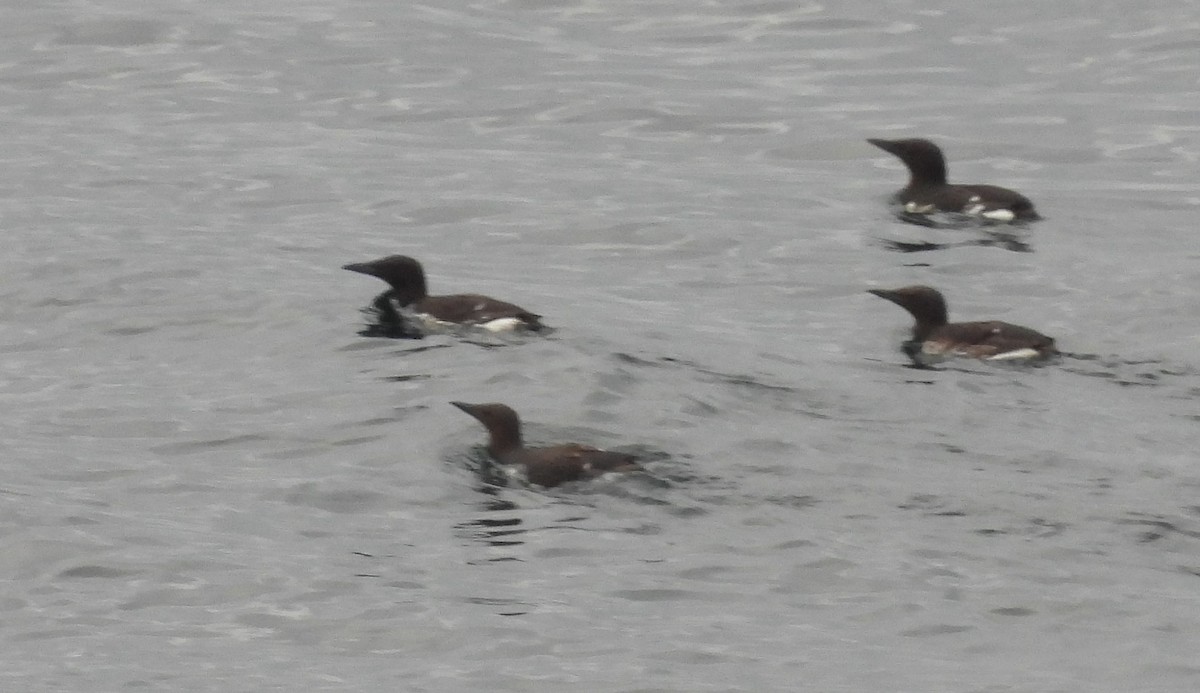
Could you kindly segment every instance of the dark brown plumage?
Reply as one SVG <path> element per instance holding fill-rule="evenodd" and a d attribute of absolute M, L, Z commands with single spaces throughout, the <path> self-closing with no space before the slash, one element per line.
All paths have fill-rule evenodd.
<path fill-rule="evenodd" d="M 528 448 L 523 445 L 519 417 L 513 409 L 501 403 L 476 404 L 453 402 L 450 403 L 480 421 L 489 432 L 487 450 L 496 461 L 503 464 L 522 466 L 530 483 L 552 488 L 566 482 L 590 478 L 609 472 L 625 472 L 640 469 L 634 456 L 573 443 L 548 447 Z"/>
<path fill-rule="evenodd" d="M 535 331 L 544 328 L 539 316 L 513 304 L 477 294 L 463 294 L 436 296 L 429 296 L 423 267 L 416 259 L 402 255 L 392 255 L 369 262 L 346 264 L 344 269 L 376 277 L 388 283 L 391 288 L 376 298 L 374 304 L 384 318 L 400 318 L 390 306 L 392 300 L 401 307 L 442 322 L 485 327 L 491 329 L 510 329 L 515 326 Z"/>
<path fill-rule="evenodd" d="M 916 285 L 891 290 L 871 289 L 870 293 L 893 302 L 907 310 L 915 319 L 911 341 L 904 350 L 919 365 L 927 365 L 943 358 L 956 355 L 989 360 L 1045 358 L 1056 353 L 1054 339 L 1032 329 L 999 321 L 988 321 L 949 323 L 946 302 L 941 293 L 931 287 Z"/>
<path fill-rule="evenodd" d="M 964 185 L 948 184 L 945 156 L 937 145 L 927 139 L 902 139 L 898 140 L 868 139 L 868 142 L 900 158 L 909 170 L 910 179 L 906 187 L 897 192 L 894 199 L 905 206 L 905 212 L 922 214 L 935 211 L 954 212 L 1000 221 L 1033 221 L 1040 218 L 1031 201 L 1018 192 L 997 186 L 980 184 Z"/>

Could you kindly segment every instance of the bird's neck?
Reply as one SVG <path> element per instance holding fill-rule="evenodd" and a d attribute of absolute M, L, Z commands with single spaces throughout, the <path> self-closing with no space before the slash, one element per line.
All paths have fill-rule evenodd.
<path fill-rule="evenodd" d="M 488 451 L 494 456 L 498 457 L 506 453 L 521 449 L 523 445 L 520 433 L 507 430 L 490 430 L 489 437 Z"/>

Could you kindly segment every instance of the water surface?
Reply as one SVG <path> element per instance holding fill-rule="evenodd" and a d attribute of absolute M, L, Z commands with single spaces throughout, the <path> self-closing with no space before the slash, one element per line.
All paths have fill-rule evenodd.
<path fill-rule="evenodd" d="M 0 50 L 0 111 L 7 126 L 0 178 L 8 250 L 2 256 L 0 427 L 8 466 L 2 487 L 4 675 L 8 690 L 669 691 L 1194 691 L 1200 683 L 1200 511 L 1196 451 L 1200 445 L 1200 273 L 1195 13 L 1190 3 L 863 3 L 424 2 L 297 2 L 6 4 Z M 398 251 L 424 260 L 434 291 L 483 291 L 546 315 L 552 337 L 498 345 L 438 336 L 415 342 L 360 338 L 360 309 L 383 286 L 338 267 Z M 899 349 L 909 318 L 864 289 L 921 282 L 943 289 L 954 317 L 1008 319 L 1053 334 L 1071 357 L 1035 370 L 956 364 L 932 372 L 907 369 Z M 905 171 L 864 138 L 930 136 L 948 151 L 952 179 L 1000 184 L 1026 192 L 1047 219 L 999 241 L 985 230 L 932 229 L 898 222 L 884 205 Z M 447 401 L 507 401 L 528 419 L 530 439 L 628 447 L 647 454 L 650 475 L 546 492 L 480 477 L 480 428 Z"/>

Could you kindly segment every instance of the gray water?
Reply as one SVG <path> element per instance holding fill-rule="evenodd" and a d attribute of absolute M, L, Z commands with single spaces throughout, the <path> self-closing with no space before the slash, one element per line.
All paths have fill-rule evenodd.
<path fill-rule="evenodd" d="M 7 691 L 717 691 L 1112 692 L 1200 690 L 1200 259 L 1195 216 L 1200 209 L 1200 18 L 1191 2 L 645 2 L 550 0 L 475 3 L 311 0 L 9 3 L 3 8 L 0 77 L 3 224 L 0 419 L 3 444 L 0 689 Z M 522 304 L 557 328 L 549 338 L 384 340 L 360 337 L 361 309 L 383 284 L 338 268 L 393 252 L 424 260 L 434 292 L 478 291 Z M 1007 319 L 1051 333 L 1069 356 L 1039 369 L 956 364 L 928 372 L 907 368 L 899 348 L 910 318 L 864 290 L 921 282 L 943 289 L 954 317 Z M 1033 197 L 1046 221 L 1005 234 L 902 225 L 884 204 L 906 174 L 864 138 L 930 136 L 946 148 L 954 180 L 1011 186 Z M 447 401 L 506 401 L 521 412 L 535 441 L 574 440 L 643 452 L 650 474 L 552 490 L 493 485 L 479 475 L 483 430 Z"/>

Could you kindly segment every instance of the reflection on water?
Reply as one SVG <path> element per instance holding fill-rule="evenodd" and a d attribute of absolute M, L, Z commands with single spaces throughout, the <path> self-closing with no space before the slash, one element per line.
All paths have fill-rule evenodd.
<path fill-rule="evenodd" d="M 910 241 L 903 241 L 887 239 L 879 239 L 878 243 L 883 247 L 897 252 L 906 253 L 924 252 L 974 246 L 983 247 L 994 247 L 1015 252 L 1033 252 L 1031 246 L 1022 239 L 1015 235 L 1004 233 L 991 233 L 986 236 L 982 237 L 950 242 Z"/>
<path fill-rule="evenodd" d="M 412 319 L 407 318 L 399 312 L 391 298 L 389 292 L 383 292 L 377 296 L 369 306 L 364 307 L 361 311 L 367 318 L 367 324 L 357 334 L 366 337 L 373 337 L 395 339 L 421 339 L 425 337 L 424 331 L 417 326 Z"/>
<path fill-rule="evenodd" d="M 457 525 L 457 529 L 467 531 L 472 538 L 493 547 L 504 547 L 519 546 L 524 543 L 520 538 L 528 529 L 521 527 L 523 520 L 519 517 L 494 517 L 487 516 Z M 514 502 L 497 499 L 481 509 L 490 513 L 509 513 L 520 510 Z M 512 557 L 494 560 L 517 560 Z"/>

